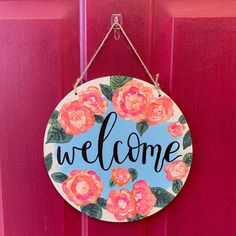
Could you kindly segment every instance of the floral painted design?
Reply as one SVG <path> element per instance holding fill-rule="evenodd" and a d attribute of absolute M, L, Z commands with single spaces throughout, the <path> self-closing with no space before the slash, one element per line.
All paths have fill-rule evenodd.
<path fill-rule="evenodd" d="M 133 218 L 136 214 L 136 205 L 135 200 L 131 192 L 126 189 L 122 189 L 118 190 L 113 190 L 109 193 L 107 201 L 107 211 L 113 214 L 114 214 L 114 216 L 117 220 L 122 221 L 126 219 L 127 218 Z"/>
<path fill-rule="evenodd" d="M 100 115 L 102 115 L 107 111 L 108 101 L 103 98 L 100 91 L 97 87 L 91 86 L 86 89 L 78 94 L 78 99 L 63 105 L 59 112 L 57 120 L 62 128 L 63 128 L 65 133 L 71 135 L 76 135 L 87 132 L 95 123 L 97 116 L 101 119 Z"/>
<path fill-rule="evenodd" d="M 164 167 L 164 171 L 166 172 L 167 176 L 167 178 L 169 181 L 180 180 L 184 178 L 188 172 L 188 168 L 185 162 L 181 160 L 175 160 L 170 164 L 166 164 Z"/>
<path fill-rule="evenodd" d="M 94 114 L 91 110 L 84 106 L 78 101 L 72 101 L 74 102 L 67 103 L 63 105 L 59 113 L 58 118 L 58 122 L 59 122 L 61 126 L 67 134 L 76 135 L 87 132 L 94 124 L 95 122 Z"/>
<path fill-rule="evenodd" d="M 164 96 L 160 98 L 153 98 L 148 108 L 147 117 L 147 121 L 149 125 L 156 125 L 167 121 L 172 117 L 174 113 L 173 104 L 170 98 Z"/>
<path fill-rule="evenodd" d="M 70 201 L 79 206 L 84 205 L 86 205 L 90 203 L 96 203 L 97 200 L 100 196 L 103 190 L 103 184 L 100 178 L 94 171 L 90 170 L 73 170 L 75 171 L 71 171 L 67 179 L 63 182 L 62 187 L 63 192 L 64 192 Z"/>
<path fill-rule="evenodd" d="M 94 86 L 89 86 L 86 90 L 82 91 L 77 95 L 78 99 L 63 105 L 59 112 L 55 111 L 58 115 L 56 127 L 55 127 L 59 134 L 55 134 L 55 129 L 48 135 L 50 136 L 49 141 L 52 142 L 60 136 L 60 142 L 67 142 L 71 140 L 70 135 L 74 136 L 88 131 L 95 123 L 102 123 L 104 119 L 102 115 L 107 111 L 108 104 L 108 100 L 112 102 L 114 110 L 121 118 L 128 120 L 133 120 L 136 124 L 136 128 L 141 137 L 145 133 L 150 125 L 156 125 L 168 121 L 174 114 L 173 104 L 170 98 L 163 96 L 161 98 L 155 97 L 150 87 L 143 85 L 143 83 L 129 77 L 115 76 L 111 78 L 111 85 L 100 84 L 100 89 Z M 174 131 L 172 126 L 172 134 L 175 135 Z M 63 131 L 67 135 L 61 135 Z M 61 127 L 63 130 L 59 131 Z"/>
<path fill-rule="evenodd" d="M 140 180 L 136 182 L 135 182 L 133 186 L 133 190 L 132 193 L 134 197 L 136 204 L 136 212 L 141 215 L 143 216 L 147 216 L 150 212 L 154 206 L 156 202 L 156 198 L 152 192 L 151 192 L 149 184 L 144 180 Z"/>
<path fill-rule="evenodd" d="M 111 179 L 119 186 L 122 186 L 127 184 L 131 179 L 132 178 L 130 172 L 129 174 L 129 170 L 127 168 L 119 167 L 117 168 L 112 169 L 112 175 Z"/>
<path fill-rule="evenodd" d="M 45 155 L 45 164 L 48 172 L 56 187 L 66 200 L 82 212 L 97 219 L 102 219 L 106 220 L 110 217 L 111 221 L 119 222 L 132 221 L 138 220 L 148 216 L 160 210 L 170 203 L 182 188 L 189 172 L 192 161 L 192 141 L 187 123 L 185 118 L 177 109 L 176 113 L 176 106 L 169 97 L 162 92 L 159 98 L 153 88 L 140 81 L 130 77 L 120 76 L 110 76 L 110 82 L 106 79 L 103 84 L 97 82 L 94 86 L 88 86 L 85 90 L 81 91 L 76 95 L 71 96 L 75 100 L 69 101 L 67 100 L 64 104 L 54 111 L 50 118 L 47 132 L 45 145 L 51 145 Z M 52 144 L 58 145 L 67 143 L 77 135 L 82 135 L 91 129 L 95 125 L 102 127 L 103 122 L 108 115 L 108 104 L 109 106 L 109 112 L 117 112 L 116 118 L 122 120 L 129 120 L 130 124 L 133 123 L 136 130 L 132 130 L 140 140 L 140 148 L 142 147 L 142 143 L 150 133 L 146 131 L 153 126 L 160 126 L 164 124 L 164 131 L 168 134 L 169 139 L 178 140 L 183 152 L 181 157 L 167 164 L 164 162 L 165 181 L 170 184 L 168 188 L 161 186 L 150 185 L 147 180 L 143 179 L 143 174 L 131 163 L 117 166 L 118 162 L 108 170 L 108 175 L 110 179 L 104 179 L 96 169 L 96 172 L 90 169 L 86 170 L 76 169 L 79 165 L 73 170 L 68 173 L 62 173 L 67 170 L 57 166 L 55 152 L 51 151 Z M 64 149 L 61 154 L 66 159 Z M 146 135 L 143 140 L 142 135 Z"/>
<path fill-rule="evenodd" d="M 174 137 L 177 137 L 182 135 L 185 128 L 185 126 L 179 122 L 174 122 L 168 126 L 167 129 L 170 134 Z"/>
<path fill-rule="evenodd" d="M 108 104 L 108 101 L 103 98 L 102 99 L 102 95 L 100 91 L 97 87 L 93 86 L 91 86 L 86 89 L 86 90 L 79 93 L 78 96 L 80 103 L 91 110 L 94 114 L 98 115 L 102 115 L 106 112 Z"/>
<path fill-rule="evenodd" d="M 114 92 L 112 100 L 114 107 L 114 111 L 123 118 L 129 120 L 134 120 L 135 122 L 139 122 L 145 119 L 146 119 L 148 105 L 149 105 L 152 98 L 153 98 L 152 89 L 149 87 L 144 86 L 142 83 L 134 80 L 132 80 L 128 82 L 123 86 L 119 88 Z"/>

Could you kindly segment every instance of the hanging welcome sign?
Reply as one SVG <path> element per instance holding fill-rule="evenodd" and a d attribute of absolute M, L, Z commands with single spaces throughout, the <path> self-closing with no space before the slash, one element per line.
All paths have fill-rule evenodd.
<path fill-rule="evenodd" d="M 58 105 L 50 118 L 45 132 L 44 145 L 45 164 L 52 183 L 64 199 L 77 210 L 97 219 L 114 222 L 128 222 L 141 219 L 156 213 L 170 203 L 179 192 L 184 184 L 189 173 L 192 160 L 192 145 L 189 128 L 181 111 L 169 96 L 162 91 L 160 97 L 155 86 L 135 78 L 120 76 L 109 76 L 90 81 L 78 87 L 78 93 L 70 92 Z"/>

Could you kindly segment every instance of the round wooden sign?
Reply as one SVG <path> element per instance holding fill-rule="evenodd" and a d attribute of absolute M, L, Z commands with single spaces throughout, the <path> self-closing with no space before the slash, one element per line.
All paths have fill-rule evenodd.
<path fill-rule="evenodd" d="M 181 111 L 169 96 L 162 91 L 159 98 L 156 87 L 139 79 L 123 76 L 109 76 L 90 81 L 78 87 L 77 95 L 72 91 L 61 101 L 53 112 L 47 125 L 44 140 L 44 159 L 49 176 L 56 189 L 67 202 L 79 211 L 97 219 L 114 222 L 129 222 L 145 218 L 159 211 L 170 203 L 179 192 L 183 186 L 189 173 L 192 160 L 192 143 L 189 128 Z"/>

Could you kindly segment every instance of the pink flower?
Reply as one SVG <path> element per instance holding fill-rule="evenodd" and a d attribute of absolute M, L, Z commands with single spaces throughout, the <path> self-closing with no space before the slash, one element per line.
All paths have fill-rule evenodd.
<path fill-rule="evenodd" d="M 58 121 L 64 130 L 67 134 L 75 135 L 86 132 L 88 130 L 94 125 L 95 121 L 94 114 L 91 110 L 84 106 L 78 101 L 73 101 L 63 105 L 59 113 L 58 120 Z"/>
<path fill-rule="evenodd" d="M 170 134 L 174 137 L 181 136 L 183 132 L 183 131 L 185 128 L 185 126 L 179 122 L 175 122 L 173 123 L 167 127 L 168 130 Z"/>
<path fill-rule="evenodd" d="M 134 122 L 139 122 L 145 119 L 146 117 L 147 109 L 151 99 L 153 97 L 152 93 L 152 89 L 143 85 L 142 83 L 134 80 L 131 80 L 121 87 L 114 92 L 112 100 L 114 107 L 114 111 L 120 116 L 125 119 L 130 120 L 130 119 L 136 121 Z"/>
<path fill-rule="evenodd" d="M 148 108 L 147 116 L 147 120 L 149 125 L 154 125 L 159 124 L 168 120 L 173 116 L 174 109 L 173 108 L 173 104 L 170 98 L 164 97 L 160 97 L 162 98 L 156 98 L 152 99 L 151 103 Z"/>
<path fill-rule="evenodd" d="M 141 215 L 143 216 L 147 216 L 150 212 L 151 210 L 154 206 L 156 202 L 156 199 L 152 192 L 151 193 L 150 187 L 145 180 L 140 180 L 133 184 L 133 190 L 132 192 L 136 202 L 136 212 Z"/>
<path fill-rule="evenodd" d="M 79 206 L 84 205 L 86 205 L 90 203 L 96 203 L 97 200 L 100 196 L 103 190 L 103 185 L 100 178 L 94 171 L 90 170 L 72 170 L 68 178 L 63 182 L 62 187 L 63 191 L 72 202 Z"/>
<path fill-rule="evenodd" d="M 108 212 L 112 213 L 117 220 L 122 221 L 126 219 L 127 218 L 133 218 L 136 214 L 135 205 L 135 201 L 131 192 L 130 192 L 126 189 L 121 189 L 119 190 L 113 190 L 109 193 L 107 201 L 107 208 L 106 208 Z"/>
<path fill-rule="evenodd" d="M 102 95 L 100 91 L 97 87 L 91 86 L 86 89 L 86 90 L 79 93 L 79 100 L 83 105 L 91 110 L 94 114 L 101 115 L 105 113 L 107 109 L 108 103 L 108 101 L 102 98 Z"/>
<path fill-rule="evenodd" d="M 120 167 L 112 169 L 112 177 L 111 177 L 112 179 L 117 185 L 122 186 L 127 184 L 131 179 L 131 175 L 128 170 L 128 169 Z"/>
<path fill-rule="evenodd" d="M 188 172 L 188 168 L 186 164 L 181 160 L 178 160 L 174 161 L 170 164 L 166 164 L 164 168 L 164 170 L 167 174 L 167 178 L 169 181 L 180 180 L 185 177 L 187 172 Z"/>

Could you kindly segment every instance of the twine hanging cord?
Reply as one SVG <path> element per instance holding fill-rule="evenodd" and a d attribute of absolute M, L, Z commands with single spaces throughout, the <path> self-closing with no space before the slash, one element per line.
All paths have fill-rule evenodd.
<path fill-rule="evenodd" d="M 137 57 L 139 61 L 142 65 L 145 71 L 155 86 L 157 90 L 159 97 L 161 96 L 160 89 L 160 84 L 158 83 L 159 75 L 160 74 L 157 74 L 155 79 L 153 78 L 151 74 L 147 68 L 145 64 L 142 60 L 140 56 L 135 48 L 127 35 L 124 30 L 122 26 L 117 22 L 115 22 L 111 27 L 105 36 L 100 45 L 90 60 L 85 69 L 79 78 L 77 79 L 75 84 L 74 87 L 75 94 L 77 94 L 77 88 L 84 76 L 95 59 L 97 55 L 101 49 L 104 45 L 109 36 L 113 29 L 116 30 L 121 30 L 125 38 L 128 42 L 133 51 Z"/>

